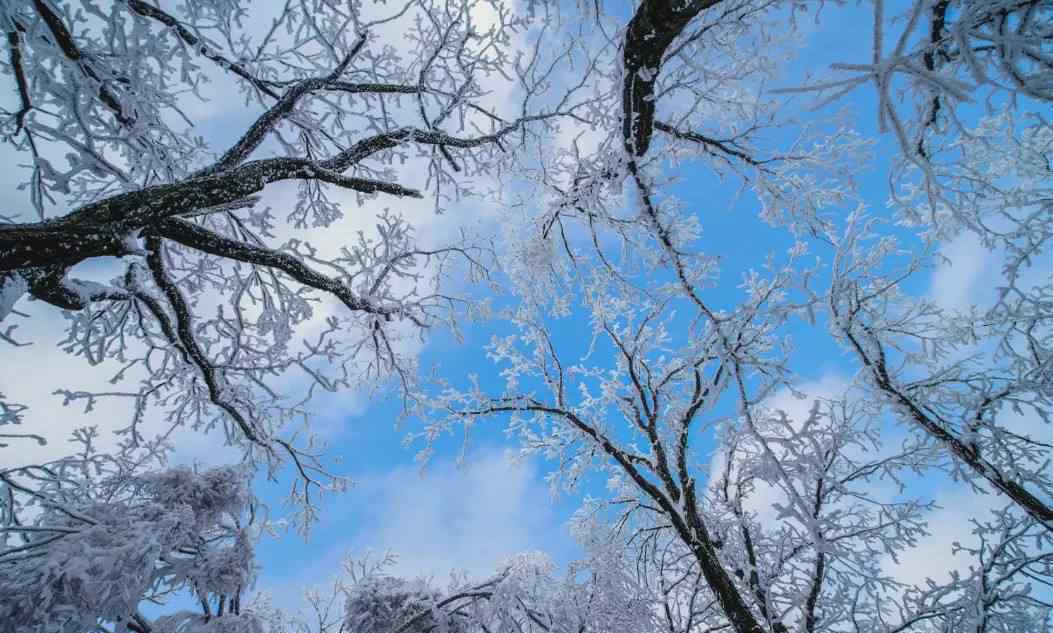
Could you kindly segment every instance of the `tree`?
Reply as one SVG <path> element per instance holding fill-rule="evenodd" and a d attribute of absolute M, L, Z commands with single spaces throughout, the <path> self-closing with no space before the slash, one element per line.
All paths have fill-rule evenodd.
<path fill-rule="evenodd" d="M 132 398 L 136 412 L 127 429 L 138 436 L 143 418 L 158 414 L 192 428 L 226 427 L 228 441 L 244 447 L 250 459 L 274 467 L 291 457 L 303 480 L 294 494 L 309 503 L 310 488 L 332 486 L 310 441 L 294 442 L 290 422 L 305 415 L 300 398 L 286 399 L 284 384 L 307 382 L 306 394 L 352 388 L 393 375 L 412 381 L 412 358 L 398 344 L 436 324 L 456 322 L 467 304 L 443 280 L 468 268 L 473 275 L 486 274 L 486 242 L 456 236 L 447 244 L 419 246 L 411 220 L 391 211 L 376 216 L 376 236 L 362 232 L 327 250 L 316 239 L 355 206 L 376 198 L 394 200 L 430 197 L 435 212 L 456 207 L 482 179 L 502 175 L 526 141 L 560 118 L 577 116 L 590 101 L 580 90 L 545 91 L 553 64 L 580 56 L 574 45 L 541 51 L 538 36 L 533 59 L 512 58 L 505 51 L 511 40 L 528 36 L 531 16 L 479 3 L 408 2 L 396 8 L 341 6 L 326 1 L 289 3 L 261 28 L 263 6 L 203 0 L 167 7 L 135 0 L 108 3 L 40 1 L 4 4 L 0 17 L 8 41 L 4 69 L 18 98 L 18 109 L 3 113 L 3 141 L 21 156 L 24 176 L 15 216 L 0 226 L 0 320 L 5 321 L 4 342 L 13 344 L 20 297 L 28 296 L 68 312 L 67 350 L 93 364 L 113 358 L 122 366 L 117 376 L 139 382 L 130 392 L 99 394 L 65 390 L 68 402 L 120 396 Z M 216 91 L 207 85 L 218 82 L 227 108 L 236 93 L 257 116 L 223 147 L 213 149 L 186 108 Z M 73 270 L 82 263 L 115 257 L 123 261 L 110 284 L 78 280 Z M 266 194 L 287 180 L 296 182 L 296 195 L 284 216 L 266 205 Z M 5 424 L 25 418 L 15 393 L 2 405 Z M 511 104 L 488 98 L 495 86 L 516 92 Z M 336 311 L 319 304 L 327 296 L 339 302 Z"/>
<path fill-rule="evenodd" d="M 795 389 L 789 359 L 792 348 L 778 337 L 793 317 L 817 307 L 794 299 L 796 260 L 744 281 L 745 298 L 732 309 L 706 311 L 677 281 L 702 273 L 690 263 L 682 276 L 665 270 L 610 276 L 610 256 L 590 263 L 579 252 L 575 265 L 552 273 L 574 275 L 579 294 L 558 299 L 587 309 L 593 336 L 586 352 L 558 333 L 564 321 L 581 316 L 530 295 L 506 317 L 516 325 L 517 334 L 495 339 L 489 348 L 505 382 L 505 390 L 492 394 L 478 383 L 463 389 L 448 385 L 431 401 L 432 421 L 422 434 L 434 439 L 457 423 L 478 424 L 480 418 L 510 416 L 507 429 L 520 437 L 524 451 L 555 459 L 562 482 L 571 487 L 597 468 L 615 491 L 609 507 L 625 509 L 608 520 L 619 526 L 623 547 L 637 547 L 652 571 L 643 575 L 654 588 L 671 630 L 816 631 L 1040 630 L 1049 623 L 1050 610 L 1038 586 L 1049 582 L 1051 535 L 1048 524 L 1012 495 L 988 518 L 974 524 L 980 547 L 962 554 L 975 557 L 970 574 L 927 586 L 907 585 L 889 573 L 887 560 L 910 550 L 927 531 L 926 516 L 933 506 L 904 484 L 919 474 L 943 468 L 978 491 L 1004 489 L 984 485 L 1008 471 L 1008 465 L 974 472 L 925 427 L 896 442 L 892 416 L 916 423 L 905 404 L 887 401 L 867 365 L 851 392 L 816 401 L 807 415 L 792 415 L 770 403 L 781 391 Z M 1042 482 L 1046 444 L 1013 431 L 1012 420 L 1002 420 L 971 436 L 976 445 L 967 455 L 1014 464 L 1018 489 Z M 709 460 L 712 437 L 717 437 L 719 459 Z"/>
<path fill-rule="evenodd" d="M 617 484 L 630 541 L 649 537 L 661 562 L 669 546 L 681 552 L 674 579 L 697 574 L 708 609 L 682 611 L 685 598 L 674 598 L 669 618 L 703 630 L 731 628 L 740 633 L 791 630 L 1019 630 L 1049 626 L 1049 608 L 1030 583 L 1048 583 L 1052 490 L 1045 470 L 1050 448 L 1005 411 L 1047 419 L 1051 399 L 1049 279 L 1023 284 L 1021 271 L 1049 247 L 1049 124 L 1031 108 L 1048 99 L 1048 3 L 909 3 L 894 50 L 886 56 L 883 5 L 876 2 L 873 64 L 834 64 L 859 76 L 803 87 L 821 94 L 820 106 L 869 81 L 878 87 L 880 124 L 895 133 L 902 155 L 893 172 L 893 207 L 914 236 L 867 218 L 866 207 L 838 215 L 835 207 L 859 197 L 847 176 L 866 145 L 841 132 L 798 141 L 791 150 L 766 149 L 760 121 L 772 108 L 735 84 L 767 69 L 743 54 L 744 33 L 764 34 L 764 21 L 742 26 L 770 4 L 641 2 L 624 33 L 623 125 L 608 139 L 609 152 L 559 181 L 545 174 L 554 202 L 536 216 L 538 244 L 517 253 L 508 265 L 521 275 L 520 302 L 504 314 L 518 333 L 493 339 L 488 355 L 502 367 L 503 391 L 446 383 L 430 404 L 431 421 L 422 434 L 430 441 L 455 424 L 504 415 L 526 450 L 558 460 L 559 474 L 571 485 L 596 468 Z M 938 468 L 978 491 L 1005 494 L 1007 505 L 974 527 L 980 541 L 971 577 L 927 587 L 904 587 L 881 573 L 880 555 L 894 556 L 924 530 L 924 506 L 909 497 L 887 501 L 870 491 L 875 481 Z M 753 189 L 768 224 L 787 229 L 793 245 L 744 273 L 733 300 L 721 288 L 719 247 L 701 239 L 706 216 L 688 211 L 671 194 L 667 166 L 691 152 Z M 994 307 L 955 314 L 903 291 L 908 278 L 931 263 L 937 241 L 974 231 L 986 247 L 1006 251 L 1005 284 Z M 793 418 L 769 402 L 781 389 L 794 392 L 793 348 L 785 337 L 797 318 L 823 322 L 860 362 L 856 388 Z M 762 523 L 747 501 L 761 485 L 778 492 L 775 522 Z M 593 340 L 584 350 L 558 334 L 568 319 L 588 319 Z M 913 116 L 900 113 L 894 87 L 904 77 L 922 98 Z M 705 440 L 717 432 L 727 468 L 717 475 L 707 465 Z M 909 424 L 917 434 L 890 451 L 888 415 Z M 975 94 L 984 94 L 989 110 L 980 120 L 963 112 Z M 622 182 L 628 181 L 632 203 L 621 204 Z M 932 21 L 929 34 L 917 33 L 924 18 Z M 723 127 L 722 132 L 695 131 L 705 125 Z M 538 270 L 550 278 L 539 292 Z M 860 460 L 863 449 L 881 457 Z M 536 256 L 523 267 L 523 251 Z M 688 585 L 692 605 L 699 588 Z"/>
<path fill-rule="evenodd" d="M 3 592 L 0 611 L 4 631 L 97 631 L 105 623 L 117 631 L 187 631 L 196 624 L 212 624 L 207 630 L 254 631 L 251 614 L 241 614 L 241 596 L 252 585 L 256 572 L 253 550 L 256 534 L 252 519 L 248 468 L 237 466 L 195 471 L 183 466 L 157 471 L 149 462 L 163 462 L 164 446 L 134 447 L 130 444 L 115 455 L 96 451 L 97 431 L 82 428 L 73 437 L 81 446 L 80 453 L 49 463 L 0 470 L 6 500 L 0 506 L 0 588 Z M 139 611 L 145 601 L 159 603 L 185 588 L 201 603 L 201 614 L 179 613 L 152 622 Z"/>
<path fill-rule="evenodd" d="M 649 630 L 652 623 L 648 600 L 639 589 L 609 557 L 590 556 L 582 574 L 570 573 L 560 578 L 554 574 L 554 565 L 541 553 L 519 555 L 508 561 L 492 577 L 475 582 L 453 576 L 448 588 L 441 590 L 432 582 L 422 579 L 412 581 L 390 575 L 388 570 L 396 560 L 391 554 L 381 557 L 349 558 L 344 565 L 345 572 L 326 589 L 307 589 L 308 613 L 290 615 L 272 607 L 268 596 L 261 596 L 254 606 L 271 631 L 278 633 L 388 632 L 413 633 L 424 631 L 446 630 L 460 633 L 511 630 L 530 632 L 582 632 L 628 626 L 635 630 Z"/>
<path fill-rule="evenodd" d="M 447 588 L 439 589 L 433 581 L 420 579 L 412 581 L 388 575 L 388 568 L 396 561 L 390 554 L 381 559 L 367 557 L 345 561 L 345 573 L 324 591 L 308 590 L 309 614 L 293 618 L 267 607 L 270 598 L 262 595 L 258 609 L 273 616 L 269 619 L 272 630 L 284 633 L 324 633 L 328 631 L 500 631 L 571 633 L 611 630 L 659 631 L 667 629 L 656 617 L 656 598 L 642 578 L 639 563 L 628 549 L 601 526 L 590 512 L 581 512 L 572 523 L 585 555 L 560 574 L 550 559 L 538 551 L 520 554 L 503 563 L 494 575 L 477 582 L 452 574 Z"/>

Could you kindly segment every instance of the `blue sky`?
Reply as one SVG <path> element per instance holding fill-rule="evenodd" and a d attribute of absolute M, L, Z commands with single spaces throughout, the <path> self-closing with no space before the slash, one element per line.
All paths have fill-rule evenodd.
<path fill-rule="evenodd" d="M 306 542 L 291 532 L 280 539 L 263 538 L 258 550 L 263 571 L 257 589 L 272 592 L 278 605 L 297 606 L 302 585 L 320 583 L 337 572 L 345 554 L 390 549 L 401 557 L 398 573 L 431 575 L 440 581 L 452 570 L 483 576 L 508 556 L 524 550 L 541 549 L 563 564 L 578 553 L 565 525 L 585 494 L 602 495 L 602 481 L 590 480 L 575 493 L 553 497 L 543 479 L 550 465 L 535 459 L 512 465 L 505 455 L 516 448 L 497 419 L 477 425 L 463 465 L 458 462 L 462 446 L 458 436 L 443 442 L 423 473 L 413 457 L 420 446 L 403 446 L 404 433 L 415 429 L 413 419 L 396 431 L 401 405 L 389 392 L 369 397 L 359 394 L 322 398 L 316 405 L 331 454 L 343 460 L 334 470 L 354 480 L 351 490 L 325 499 L 321 519 Z M 737 184 L 717 182 L 696 165 L 680 165 L 682 181 L 670 190 L 703 216 L 704 245 L 711 244 L 723 257 L 725 278 L 714 299 L 732 304 L 737 276 L 749 266 L 758 266 L 767 251 L 783 251 L 790 244 L 784 232 L 760 223 L 749 195 L 732 205 Z M 825 7 L 819 27 L 806 27 L 810 14 L 798 17 L 809 38 L 796 63 L 770 87 L 790 87 L 802 80 L 806 68 L 821 73 L 831 61 L 864 62 L 869 60 L 873 9 L 866 3 Z M 908 281 L 909 290 L 961 305 L 988 286 L 996 260 L 965 239 L 948 246 L 959 264 Z M 483 349 L 500 323 L 467 327 L 462 343 L 441 332 L 429 338 L 420 353 L 422 367 L 436 366 L 452 380 L 474 372 L 495 389 L 501 385 Z M 795 355 L 794 368 L 818 396 L 850 380 L 855 366 L 833 343 L 822 323 L 813 326 L 799 320 L 789 329 L 798 347 L 809 352 Z M 887 166 L 897 149 L 891 135 L 877 136 L 873 89 L 866 85 L 822 113 L 846 106 L 859 133 L 876 138 L 874 163 L 858 177 L 866 203 L 882 210 L 888 193 Z M 58 363 L 79 363 L 46 346 L 55 341 L 62 318 L 51 315 L 27 323 L 21 330 L 41 346 L 31 352 L 32 368 L 11 357 L 0 365 L 0 392 L 11 393 L 39 383 L 42 395 L 53 385 L 52 368 Z M 918 562 L 939 555 L 945 561 L 948 540 L 962 537 L 962 505 L 980 509 L 986 504 L 936 478 L 925 484 L 947 509 L 933 519 L 944 530 L 919 550 Z M 241 110 L 214 113 L 203 128 L 215 147 L 223 147 L 240 128 L 230 123 L 244 119 Z M 581 348 L 588 335 L 588 325 L 570 318 L 556 329 L 557 344 Z M 82 422 L 72 411 L 56 406 L 53 400 L 36 408 L 30 420 L 60 421 L 65 429 Z M 288 476 L 275 483 L 261 481 L 257 492 L 280 514 Z M 186 445 L 188 459 L 215 459 L 214 438 L 195 438 Z M 105 405 L 100 415 L 121 416 L 121 407 Z M 83 371 L 69 380 L 91 379 Z"/>

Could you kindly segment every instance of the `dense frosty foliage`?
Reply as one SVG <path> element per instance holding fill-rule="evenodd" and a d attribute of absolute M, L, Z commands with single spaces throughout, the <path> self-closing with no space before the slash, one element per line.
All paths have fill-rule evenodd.
<path fill-rule="evenodd" d="M 484 633 L 488 631 L 506 631 L 572 633 L 591 630 L 648 630 L 653 623 L 649 601 L 643 588 L 621 571 L 610 577 L 602 577 L 599 565 L 588 572 L 560 577 L 553 563 L 540 552 L 518 555 L 505 563 L 494 576 L 480 583 L 454 577 L 445 589 L 425 579 L 408 580 L 387 574 L 395 558 L 349 560 L 344 564 L 346 573 L 324 591 L 315 590 L 308 593 L 309 610 L 293 615 L 274 609 L 264 595 L 253 607 L 270 630 L 276 633 L 300 633 L 334 631 L 414 633 L 432 631 L 446 631 L 452 633 Z M 591 565 L 599 562 L 590 557 Z"/>
<path fill-rule="evenodd" d="M 416 616 L 420 616 L 417 621 L 410 623 L 406 630 L 415 633 L 426 630 L 436 626 L 435 616 L 431 613 L 431 606 L 435 601 L 435 596 L 429 594 L 426 587 L 413 585 L 404 580 L 392 577 L 379 577 L 364 581 L 350 591 L 345 603 L 344 621 L 349 629 L 366 633 L 384 632 L 396 629 Z"/>
<path fill-rule="evenodd" d="M 78 454 L 26 464 L 14 456 L 65 420 L 41 422 L 16 383 L 0 394 L 0 632 L 262 633 L 659 633 L 1021 633 L 1053 630 L 1053 254 L 1053 2 L 1046 0 L 868 0 L 860 4 L 795 0 L 483 1 L 11 0 L 0 3 L 6 46 L 0 68 L 8 94 L 0 120 L 9 171 L 0 227 L 0 355 L 25 344 L 18 326 L 61 311 L 70 366 L 111 367 L 112 389 L 85 390 L 55 374 L 55 397 L 90 410 L 113 398 L 132 405 L 113 439 L 91 428 L 74 431 Z M 554 488 L 590 492 L 571 524 L 584 556 L 561 571 L 543 553 L 518 556 L 484 580 L 454 576 L 448 585 L 393 576 L 390 559 L 352 561 L 331 589 L 308 591 L 306 613 L 286 613 L 251 591 L 259 532 L 251 477 L 291 472 L 298 526 L 318 520 L 317 496 L 345 485 L 328 470 L 311 402 L 321 392 L 368 391 L 391 383 L 425 460 L 449 432 L 470 437 L 475 425 L 501 423 L 525 455 L 547 460 Z M 456 364 L 418 372 L 419 344 L 439 328 L 496 331 L 486 351 L 495 373 L 466 375 Z M 931 551 L 939 488 L 973 504 L 967 539 L 936 544 L 945 563 L 919 580 L 896 573 L 898 560 Z M 171 466 L 172 439 L 211 429 L 240 452 L 240 465 L 208 469 Z M 871 35 L 793 59 L 804 42 L 864 16 Z M 144 603 L 166 604 L 176 595 L 191 596 L 195 608 L 147 618 Z M 956 296 L 940 275 L 982 267 Z M 837 380 L 809 384 L 827 362 L 838 369 Z"/>
<path fill-rule="evenodd" d="M 170 617 L 155 624 L 161 631 L 199 631 L 190 621 L 202 620 L 201 630 L 248 631 L 259 629 L 238 614 L 240 597 L 252 585 L 256 572 L 253 550 L 256 534 L 246 522 L 249 510 L 248 470 L 241 466 L 221 467 L 198 472 L 184 466 L 153 472 L 140 472 L 148 453 L 130 452 L 104 457 L 92 451 L 92 434 L 84 431 L 76 436 L 84 443 L 84 453 L 55 462 L 3 472 L 2 479 L 8 501 L 0 506 L 4 513 L 3 548 L 0 552 L 0 588 L 4 597 L 0 604 L 0 620 L 8 631 L 93 631 L 100 621 L 137 630 L 148 628 L 138 608 L 144 599 L 159 599 L 185 588 L 198 598 L 206 613 Z M 220 629 L 207 624 L 213 614 L 232 626 Z"/>

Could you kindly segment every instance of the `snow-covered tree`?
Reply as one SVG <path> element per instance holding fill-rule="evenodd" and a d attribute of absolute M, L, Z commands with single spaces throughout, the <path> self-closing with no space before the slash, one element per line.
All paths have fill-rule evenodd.
<path fill-rule="evenodd" d="M 493 338 L 488 355 L 502 369 L 503 391 L 479 379 L 442 381 L 421 436 L 429 443 L 457 424 L 469 429 L 484 418 L 504 417 L 527 451 L 556 461 L 555 481 L 573 486 L 597 470 L 606 477 L 627 543 L 645 540 L 659 569 L 649 579 L 669 595 L 666 618 L 673 630 L 800 631 L 1042 630 L 1050 625 L 1050 606 L 1040 586 L 1049 586 L 1053 547 L 1053 494 L 1047 470 L 1053 447 L 1040 438 L 1053 394 L 1049 273 L 1027 280 L 1027 267 L 1049 259 L 1051 127 L 1041 113 L 1048 103 L 1051 4 L 908 2 L 895 17 L 877 0 L 870 64 L 834 63 L 833 69 L 858 75 L 765 94 L 757 88 L 781 67 L 747 44 L 772 40 L 772 18 L 789 19 L 790 7 L 764 3 L 641 2 L 623 33 L 622 120 L 593 154 L 557 156 L 539 180 L 548 200 L 518 228 L 534 237 L 505 261 L 517 286 L 519 302 L 501 315 L 517 333 Z M 973 526 L 979 545 L 956 550 L 971 557 L 970 572 L 926 585 L 906 585 L 887 573 L 888 562 L 916 545 L 931 509 L 907 484 L 939 471 L 979 493 L 999 495 L 1000 508 Z M 880 126 L 897 139 L 901 156 L 892 168 L 889 214 L 868 209 L 851 176 L 868 160 L 870 143 L 837 120 L 794 125 L 778 94 L 817 93 L 819 109 L 869 81 L 877 87 Z M 680 173 L 705 169 L 738 181 L 754 198 L 762 223 L 742 225 L 783 231 L 787 249 L 756 254 L 745 271 L 721 267 L 729 255 L 741 262 L 749 242 L 723 245 L 706 239 L 707 208 L 672 195 Z M 961 312 L 945 309 L 908 291 L 914 275 L 939 263 L 939 246 L 966 232 L 1006 259 L 996 303 Z M 789 414 L 776 404 L 797 391 L 810 350 L 795 348 L 790 337 L 802 327 L 829 332 L 858 362 L 856 379 L 803 414 Z M 796 130 L 789 145 L 770 131 Z M 587 345 L 562 330 L 591 334 Z"/>
<path fill-rule="evenodd" d="M 270 595 L 260 595 L 251 606 L 270 633 L 418 633 L 443 630 L 452 633 L 484 633 L 488 631 L 507 631 L 569 633 L 617 630 L 651 631 L 656 623 L 646 588 L 635 582 L 631 570 L 633 563 L 622 547 L 611 548 L 609 539 L 606 549 L 587 542 L 589 556 L 571 567 L 566 574 L 558 574 L 554 563 L 539 552 L 521 554 L 505 562 L 495 574 L 479 582 L 454 574 L 445 588 L 428 579 L 409 580 L 390 574 L 395 557 L 347 559 L 343 574 L 323 589 L 315 588 L 306 590 L 306 609 L 294 614 L 272 607 Z M 582 532 L 594 537 L 591 529 Z"/>
<path fill-rule="evenodd" d="M 220 427 L 258 463 L 296 462 L 302 478 L 297 497 L 330 484 L 309 439 L 295 440 L 288 423 L 306 415 L 302 403 L 318 390 L 357 389 L 392 375 L 411 382 L 414 361 L 401 342 L 437 324 L 454 324 L 469 306 L 445 281 L 451 274 L 485 274 L 488 247 L 454 230 L 446 242 L 421 244 L 407 215 L 371 207 L 357 225 L 376 228 L 336 240 L 325 233 L 372 200 L 386 204 L 427 197 L 430 211 L 456 210 L 470 196 L 482 197 L 516 160 L 525 144 L 561 119 L 579 117 L 591 99 L 579 88 L 548 89 L 554 67 L 583 57 L 574 41 L 541 50 L 545 15 L 487 2 L 406 2 L 390 6 L 318 1 L 285 3 L 196 0 L 180 3 L 39 0 L 0 4 L 0 25 L 7 37 L 2 72 L 18 106 L 3 112 L 2 138 L 22 180 L 17 191 L 5 195 L 5 219 L 0 225 L 0 318 L 4 345 L 16 344 L 22 298 L 31 297 L 67 312 L 66 350 L 94 365 L 112 359 L 132 389 L 101 394 L 67 389 L 67 403 L 122 396 L 134 400 L 133 436 L 148 414 L 195 428 Z M 207 101 L 230 112 L 240 131 L 217 134 L 194 115 Z M 74 268 L 94 263 L 113 270 L 110 283 L 80 280 Z M 2 422 L 18 422 L 26 413 L 17 393 L 5 393 Z"/>
<path fill-rule="evenodd" d="M 1 630 L 14 632 L 45 631 L 81 632 L 101 630 L 150 632 L 259 630 L 251 615 L 241 613 L 241 597 L 252 585 L 257 571 L 253 554 L 257 531 L 253 524 L 248 469 L 237 465 L 198 471 L 184 466 L 158 470 L 155 462 L 163 455 L 161 447 L 127 448 L 112 455 L 95 450 L 97 431 L 81 428 L 73 437 L 81 446 L 80 453 L 48 463 L 0 470 L 0 614 Z M 139 611 L 144 601 L 163 603 L 168 596 L 186 589 L 201 604 L 201 612 L 173 614 L 152 622 Z"/>

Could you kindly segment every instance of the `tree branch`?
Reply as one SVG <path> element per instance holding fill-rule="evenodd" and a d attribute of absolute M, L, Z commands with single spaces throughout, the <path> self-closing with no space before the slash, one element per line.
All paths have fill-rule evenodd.
<path fill-rule="evenodd" d="M 68 31 L 60 18 L 45 4 L 44 0 L 33 0 L 34 7 L 45 23 L 64 55 L 78 66 L 85 75 L 98 83 L 98 96 L 101 102 L 113 113 L 115 117 L 123 126 L 130 127 L 134 125 L 134 118 L 126 115 L 119 100 L 84 58 L 74 41 L 72 34 Z"/>
<path fill-rule="evenodd" d="M 262 93 L 279 100 L 281 96 L 263 81 L 255 77 L 242 66 L 227 59 L 223 56 L 208 49 L 203 42 L 175 18 L 161 9 L 140 0 L 127 0 L 130 9 L 141 16 L 155 20 L 174 30 L 181 39 L 203 56 L 229 71 L 244 79 Z"/>
<path fill-rule="evenodd" d="M 163 262 L 162 241 L 159 237 L 151 236 L 146 238 L 147 255 L 146 260 L 154 281 L 161 290 L 172 309 L 175 318 L 177 342 L 184 350 L 199 372 L 206 385 L 210 401 L 230 416 L 249 441 L 270 450 L 270 446 L 261 438 L 251 422 L 231 403 L 226 398 L 226 386 L 218 370 L 208 359 L 196 340 L 193 330 L 192 316 L 180 290 L 168 276 Z"/>
<path fill-rule="evenodd" d="M 648 151 L 654 127 L 655 105 L 654 85 L 660 72 L 665 52 L 686 27 L 690 21 L 702 11 L 717 4 L 723 0 L 691 0 L 678 7 L 678 2 L 667 0 L 643 0 L 626 29 L 623 51 L 624 76 L 622 93 L 623 115 L 622 131 L 625 149 L 631 158 L 643 157 Z"/>
<path fill-rule="evenodd" d="M 185 220 L 170 219 L 158 226 L 158 235 L 198 251 L 233 260 L 280 270 L 302 284 L 335 295 L 349 310 L 374 314 L 388 318 L 399 311 L 394 308 L 385 308 L 355 295 L 349 288 L 339 281 L 316 272 L 301 261 L 291 255 L 266 248 L 251 245 L 228 238 Z"/>

